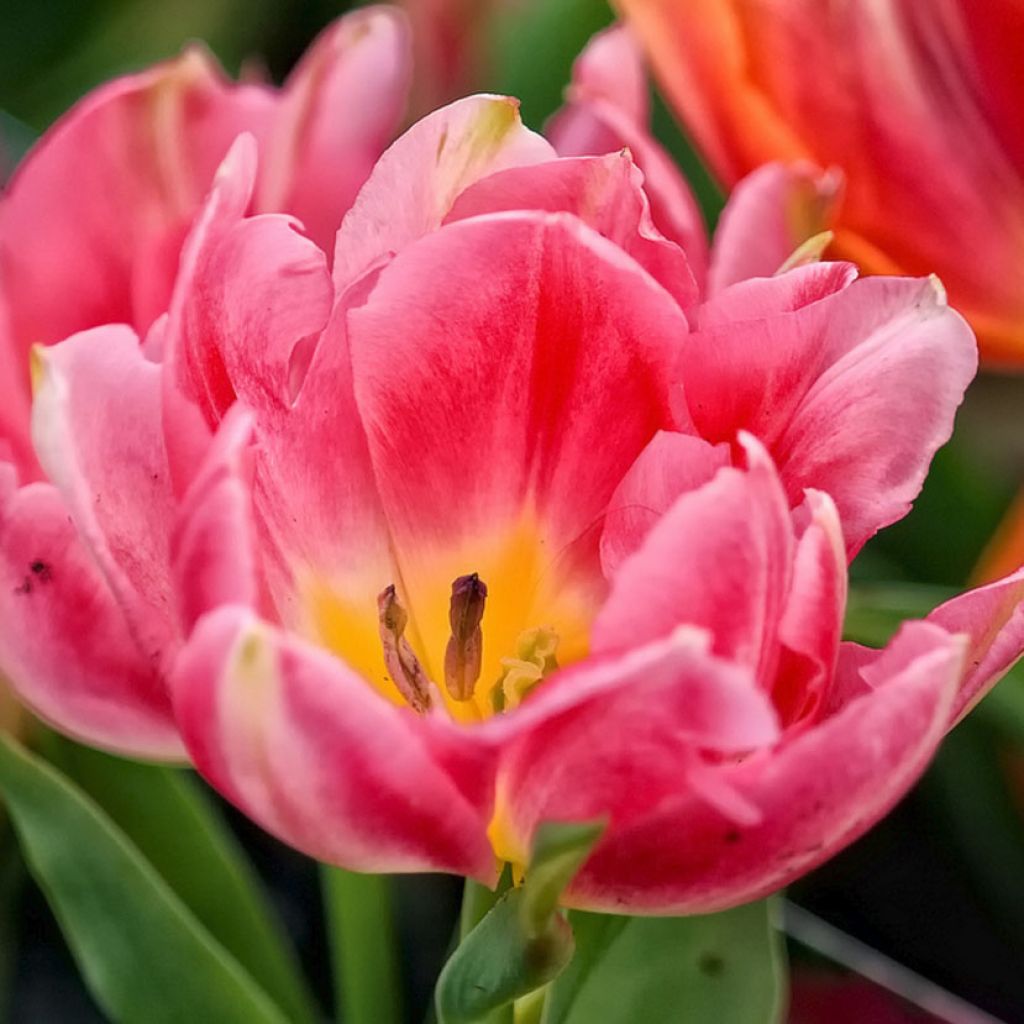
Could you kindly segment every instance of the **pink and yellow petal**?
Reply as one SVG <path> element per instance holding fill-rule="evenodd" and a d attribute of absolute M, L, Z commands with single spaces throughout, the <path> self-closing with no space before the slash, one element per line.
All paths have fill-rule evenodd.
<path fill-rule="evenodd" d="M 273 834 L 318 859 L 359 871 L 447 871 L 470 876 L 491 885 L 496 879 L 496 864 L 485 832 L 490 816 L 494 757 L 489 745 L 437 718 L 422 719 L 383 700 L 348 666 L 263 622 L 245 609 L 227 606 L 201 620 L 183 653 L 173 679 L 174 703 L 182 733 L 196 766 L 218 790 Z"/>

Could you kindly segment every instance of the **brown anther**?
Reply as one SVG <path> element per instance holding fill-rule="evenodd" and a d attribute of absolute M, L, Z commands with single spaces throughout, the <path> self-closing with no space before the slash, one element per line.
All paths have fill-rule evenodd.
<path fill-rule="evenodd" d="M 411 647 L 403 634 L 408 622 L 408 614 L 398 601 L 394 585 L 389 585 L 378 596 L 379 635 L 382 643 L 385 666 L 389 675 L 404 698 L 415 711 L 422 713 L 431 708 L 431 698 L 429 680 Z"/>
<path fill-rule="evenodd" d="M 487 595 L 487 587 L 476 573 L 458 577 L 452 584 L 449 616 L 451 632 L 445 655 L 445 684 L 453 699 L 463 701 L 471 699 L 481 672 L 483 639 L 481 626 Z"/>

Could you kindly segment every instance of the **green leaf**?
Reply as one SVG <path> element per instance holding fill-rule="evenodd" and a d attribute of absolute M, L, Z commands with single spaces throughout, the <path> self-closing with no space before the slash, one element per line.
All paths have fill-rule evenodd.
<path fill-rule="evenodd" d="M 559 897 L 579 869 L 606 827 L 604 821 L 576 823 L 543 822 L 537 830 L 525 883 L 522 903 L 523 927 L 527 937 L 537 937 L 545 932 L 557 908 Z"/>
<path fill-rule="evenodd" d="M 261 884 L 244 853 L 194 774 L 183 769 L 143 764 L 110 756 L 49 732 L 42 741 L 42 753 L 96 801 L 211 934 L 261 986 L 295 1022 L 312 1022 L 319 1017 L 293 954 L 268 905 Z"/>
<path fill-rule="evenodd" d="M 474 1024 L 487 1016 L 489 1012 L 541 987 L 559 974 L 571 960 L 574 946 L 572 932 L 564 918 L 557 914 L 552 917 L 548 928 L 539 936 L 528 936 L 523 927 L 524 887 L 509 890 L 455 951 L 445 966 L 438 981 L 436 1003 L 439 1024 Z"/>
<path fill-rule="evenodd" d="M 333 963 L 336 1017 L 348 1024 L 399 1024 L 402 1018 L 397 950 L 392 907 L 392 879 L 387 876 L 354 873 L 331 867 L 322 866 L 322 887 Z"/>
<path fill-rule="evenodd" d="M 661 1021 L 684 1020 L 689 1024 L 773 1024 L 781 1019 L 785 999 L 782 942 L 771 920 L 771 904 L 764 901 L 714 915 L 680 918 L 619 917 L 578 912 L 570 914 L 578 948 L 573 962 L 549 989 L 542 1024 L 634 1024 L 638 1020 Z"/>
<path fill-rule="evenodd" d="M 435 997 L 439 1024 L 473 1024 L 487 1019 L 490 1012 L 541 988 L 559 975 L 572 958 L 574 947 L 572 930 L 558 910 L 558 899 L 604 831 L 605 822 L 563 823 L 546 821 L 537 828 L 523 885 L 504 893 L 456 949 L 440 975 Z"/>
<path fill-rule="evenodd" d="M 56 769 L 30 754 L 9 738 L 0 737 L 0 790 L 13 822 L 30 870 L 48 898 L 90 990 L 109 1018 L 117 1024 L 190 1024 L 200 1021 L 216 1021 L 220 1024 L 284 1024 L 286 1019 L 267 996 L 205 929 L 104 812 Z"/>

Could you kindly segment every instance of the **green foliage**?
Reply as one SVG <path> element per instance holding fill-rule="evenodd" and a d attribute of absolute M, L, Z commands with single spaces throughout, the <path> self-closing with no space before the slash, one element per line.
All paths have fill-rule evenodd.
<path fill-rule="evenodd" d="M 621 917 L 575 912 L 569 917 L 576 936 L 577 952 L 572 964 L 550 987 L 542 1019 L 543 1024 L 635 1024 L 639 1013 L 648 1021 L 684 1021 L 688 1024 L 775 1024 L 781 1019 L 785 998 L 782 942 L 772 923 L 771 903 L 764 901 L 714 915 L 679 918 Z"/>
<path fill-rule="evenodd" d="M 138 763 L 102 753 L 51 733 L 45 737 L 44 754 L 100 806 L 209 932 L 296 1022 L 310 1022 L 318 1016 L 292 952 L 266 900 L 260 883 L 245 855 L 196 777 L 186 770 Z"/>
<path fill-rule="evenodd" d="M 0 794 L 13 821 L 28 867 L 50 902 L 90 991 L 114 1024 L 194 1024 L 198 1021 L 216 1021 L 220 1024 L 285 1024 L 287 1018 L 204 927 L 117 826 L 88 796 L 51 766 L 29 753 L 5 736 L 0 739 Z"/>

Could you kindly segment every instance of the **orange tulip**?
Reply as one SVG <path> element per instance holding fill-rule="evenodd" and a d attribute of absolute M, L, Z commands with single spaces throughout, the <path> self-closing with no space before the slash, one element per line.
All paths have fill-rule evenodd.
<path fill-rule="evenodd" d="M 971 320 L 989 363 L 1024 364 L 1024 120 L 1019 116 L 1024 90 L 1020 43 L 1024 38 L 1023 0 L 880 0 L 870 3 L 823 3 L 819 0 L 617 0 L 618 6 L 646 46 L 666 94 L 718 176 L 729 187 L 765 161 L 806 158 L 822 166 L 839 166 L 849 182 L 832 250 L 873 273 L 939 274 L 952 302 Z"/>

